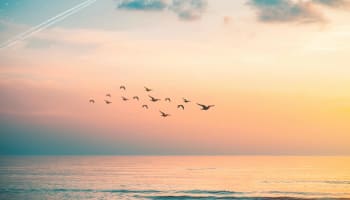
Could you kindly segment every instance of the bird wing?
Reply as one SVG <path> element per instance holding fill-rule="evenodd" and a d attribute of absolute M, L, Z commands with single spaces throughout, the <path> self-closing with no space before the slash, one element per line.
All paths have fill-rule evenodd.
<path fill-rule="evenodd" d="M 156 98 L 149 95 L 148 96 L 153 100 L 151 101 L 158 100 Z"/>
<path fill-rule="evenodd" d="M 207 107 L 205 105 L 197 103 L 197 105 L 201 106 L 202 107 Z"/>

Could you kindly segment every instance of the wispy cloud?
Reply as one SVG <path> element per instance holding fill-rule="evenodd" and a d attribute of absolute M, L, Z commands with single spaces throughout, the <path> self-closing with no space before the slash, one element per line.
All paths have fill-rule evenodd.
<path fill-rule="evenodd" d="M 350 2 L 347 0 L 312 0 L 313 3 L 316 3 L 331 7 L 336 8 L 349 8 L 350 4 Z"/>
<path fill-rule="evenodd" d="M 346 0 L 246 0 L 247 4 L 255 10 L 259 21 L 267 23 L 284 23 L 288 22 L 305 23 L 323 23 L 327 21 L 324 15 L 323 8 L 327 7 L 335 9 L 346 9 L 350 8 L 350 1 Z M 117 0 L 117 9 L 120 9 L 134 11 L 173 11 L 179 18 L 179 19 L 188 21 L 200 19 L 207 9 L 208 5 L 207 0 Z"/>
<path fill-rule="evenodd" d="M 173 0 L 173 2 L 171 6 L 169 8 L 176 13 L 177 13 L 178 17 L 183 20 L 193 20 L 201 18 L 202 15 L 205 10 L 206 10 L 207 6 L 207 1 L 201 0 Z"/>
<path fill-rule="evenodd" d="M 118 3 L 117 8 L 121 9 L 130 10 L 145 10 L 156 11 L 163 10 L 168 7 L 168 3 L 166 1 L 162 0 L 124 0 Z"/>
<path fill-rule="evenodd" d="M 135 11 L 137 10 L 146 11 L 161 11 L 166 10 L 174 12 L 181 20 L 195 20 L 200 18 L 205 11 L 207 7 L 207 0 L 122 0 L 118 2 L 117 7 L 119 9 Z"/>
<path fill-rule="evenodd" d="M 321 12 L 314 6 L 313 2 L 309 2 L 286 0 L 249 0 L 248 4 L 253 7 L 257 11 L 258 19 L 263 22 L 296 22 L 305 23 L 320 22 L 324 22 L 324 18 Z"/>
<path fill-rule="evenodd" d="M 305 1 L 297 0 L 248 0 L 248 4 L 256 10 L 259 21 L 268 23 L 277 22 L 287 22 L 310 23 L 322 23 L 328 20 L 324 18 L 322 7 L 327 7 L 337 9 L 346 9 L 350 8 L 350 2 L 347 0 L 311 0 Z"/>

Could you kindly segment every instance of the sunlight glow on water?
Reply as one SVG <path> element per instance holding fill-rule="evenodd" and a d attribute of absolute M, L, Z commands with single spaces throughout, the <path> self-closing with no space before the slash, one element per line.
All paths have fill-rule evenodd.
<path fill-rule="evenodd" d="M 134 199 L 257 199 L 278 197 L 311 198 L 350 198 L 350 157 L 286 157 L 278 156 L 274 157 L 254 156 L 199 156 L 195 157 L 165 156 L 158 157 L 154 156 L 145 157 L 133 156 L 108 157 L 104 156 L 91 157 L 87 156 L 77 157 L 0 157 L 0 199 Z"/>

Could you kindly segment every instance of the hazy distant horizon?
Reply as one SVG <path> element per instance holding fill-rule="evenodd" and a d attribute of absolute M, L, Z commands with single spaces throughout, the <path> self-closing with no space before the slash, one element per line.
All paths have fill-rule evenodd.
<path fill-rule="evenodd" d="M 81 156 L 86 157 L 84 156 L 99 157 L 97 156 L 106 157 L 119 157 L 117 156 L 125 157 L 129 156 L 134 157 L 167 157 L 167 156 L 172 157 L 350 157 L 350 155 L 348 154 L 116 154 L 118 153 L 112 154 L 105 153 L 97 154 L 99 153 L 81 154 L 72 153 L 62 154 L 64 153 L 58 154 L 60 153 L 52 154 L 54 153 L 48 154 L 39 153 L 33 154 L 35 153 L 31 154 L 0 154 L 0 156 L 8 157 L 15 156 L 13 157 L 22 156 L 24 157 L 29 156 L 48 156 L 46 157 L 55 156 L 59 156 L 57 157 L 64 156 L 70 156 L 77 157 Z"/>

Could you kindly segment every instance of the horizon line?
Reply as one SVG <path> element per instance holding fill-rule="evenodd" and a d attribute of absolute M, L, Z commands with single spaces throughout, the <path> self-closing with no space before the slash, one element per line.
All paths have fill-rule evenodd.
<path fill-rule="evenodd" d="M 28 156 L 59 156 L 83 156 L 81 157 L 88 156 L 108 156 L 125 157 L 129 157 L 127 156 L 134 157 L 173 157 L 189 157 L 193 156 L 202 157 L 200 156 L 206 157 L 204 156 L 213 157 L 217 156 L 219 157 L 244 156 L 258 156 L 265 157 L 263 156 L 280 157 L 284 157 L 282 156 L 289 157 L 350 157 L 350 154 L 75 154 L 71 153 L 73 154 L 0 154 L 0 157 L 23 156 L 23 157 Z"/>

